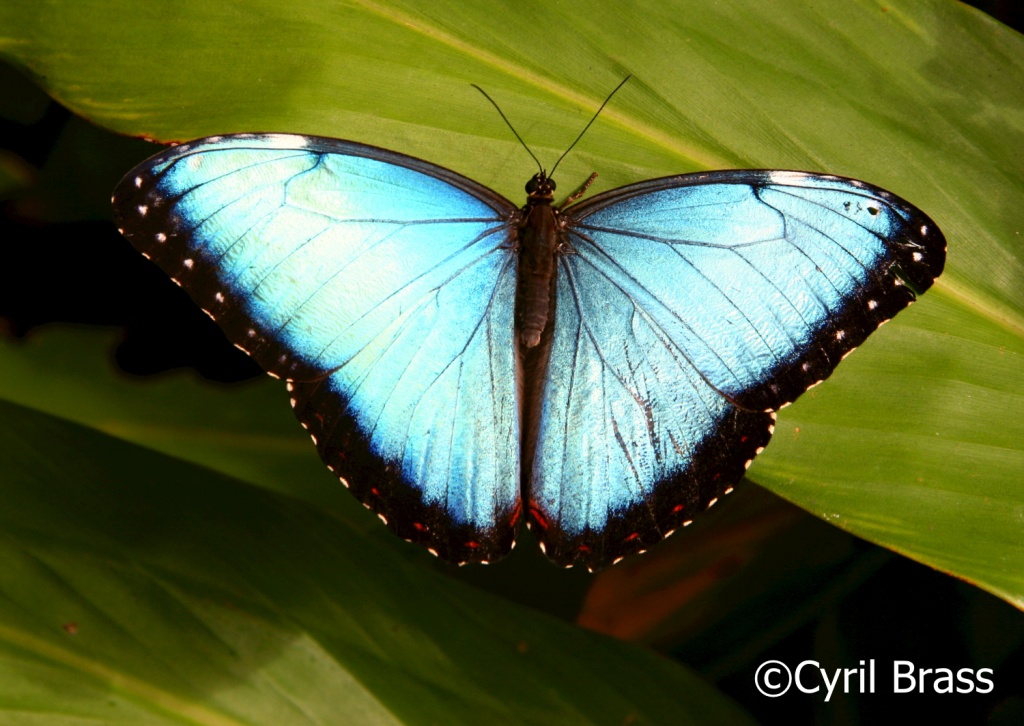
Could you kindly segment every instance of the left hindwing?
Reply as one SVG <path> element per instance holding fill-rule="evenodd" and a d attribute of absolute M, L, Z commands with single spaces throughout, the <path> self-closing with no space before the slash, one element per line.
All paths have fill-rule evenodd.
<path fill-rule="evenodd" d="M 296 415 L 311 434 L 326 465 L 398 533 L 455 562 L 494 560 L 511 548 L 519 510 L 519 426 L 513 335 L 515 261 L 510 242 L 517 210 L 500 196 L 450 171 L 392 152 L 340 140 L 282 134 L 244 135 L 207 138 L 178 146 L 137 167 L 114 190 L 117 224 L 138 249 L 157 263 L 217 320 L 229 338 L 270 373 L 287 381 Z"/>
<path fill-rule="evenodd" d="M 944 267 L 945 241 L 935 224 L 912 205 L 885 191 L 856 180 L 797 172 L 737 171 L 687 175 L 649 181 L 596 196 L 565 211 L 571 248 L 560 259 L 554 333 L 528 493 L 532 527 L 554 562 L 598 568 L 652 545 L 729 492 L 772 435 L 775 411 L 827 376 L 850 350 L 927 288 Z"/>

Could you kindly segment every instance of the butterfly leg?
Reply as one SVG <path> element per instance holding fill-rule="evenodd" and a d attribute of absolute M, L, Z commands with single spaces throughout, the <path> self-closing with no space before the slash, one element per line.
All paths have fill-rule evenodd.
<path fill-rule="evenodd" d="M 556 208 L 561 209 L 570 205 L 576 201 L 584 195 L 588 189 L 597 178 L 598 175 L 595 171 L 583 184 L 560 205 Z"/>
<path fill-rule="evenodd" d="M 508 250 L 514 253 L 518 253 L 520 246 L 519 237 L 513 236 L 501 243 L 498 247 L 504 250 Z"/>

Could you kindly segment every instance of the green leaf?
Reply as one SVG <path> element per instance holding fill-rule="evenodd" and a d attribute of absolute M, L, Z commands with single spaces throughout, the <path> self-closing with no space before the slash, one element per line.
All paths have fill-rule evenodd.
<path fill-rule="evenodd" d="M 1024 466 L 1024 381 L 1024 343 L 1017 332 L 983 315 L 965 301 L 939 289 L 902 316 L 901 342 L 889 346 L 874 340 L 848 360 L 828 384 L 812 391 L 791 414 L 784 411 L 775 434 L 773 466 L 758 481 L 830 522 L 939 569 L 974 582 L 1024 609 L 1024 494 L 1019 487 Z"/>
<path fill-rule="evenodd" d="M 131 382 L 115 372 L 107 359 L 115 337 L 110 333 L 82 328 L 49 330 L 35 334 L 28 343 L 0 340 L 0 397 L 87 425 L 112 435 L 209 467 L 237 478 L 298 497 L 330 511 L 351 514 L 359 506 L 316 457 L 309 440 L 292 415 L 283 385 L 268 378 L 228 387 L 206 383 L 191 372 L 168 373 L 158 378 Z"/>
<path fill-rule="evenodd" d="M 30 712 L 38 722 L 69 723 L 91 718 L 106 723 L 298 724 L 373 723 L 746 723 L 745 714 L 688 671 L 639 648 L 580 630 L 409 564 L 338 521 L 296 501 L 13 404 L 0 402 L 0 456 L 5 464 L 0 493 L 0 721 Z"/>
<path fill-rule="evenodd" d="M 1024 294 L 1022 170 L 1011 152 L 1024 142 L 1023 38 L 963 5 L 941 0 L 885 3 L 839 0 L 811 3 L 689 2 L 461 3 L 456 7 L 427 2 L 283 3 L 45 3 L 10 0 L 0 10 L 0 50 L 73 111 L 117 131 L 167 140 L 234 131 L 279 130 L 340 136 L 392 148 L 451 167 L 515 199 L 532 167 L 471 81 L 488 89 L 546 164 L 567 146 L 603 97 L 627 72 L 635 75 L 560 169 L 561 179 L 581 180 L 596 168 L 603 188 L 658 175 L 722 166 L 805 168 L 859 177 L 892 190 L 928 211 L 950 240 L 948 268 L 931 293 L 875 336 L 829 382 L 781 414 L 775 443 L 750 472 L 758 482 L 851 532 L 957 575 L 1024 607 L 1024 546 L 1018 478 L 1022 470 Z"/>

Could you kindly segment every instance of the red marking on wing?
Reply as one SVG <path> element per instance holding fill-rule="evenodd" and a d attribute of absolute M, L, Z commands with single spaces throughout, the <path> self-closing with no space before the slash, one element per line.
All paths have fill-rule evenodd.
<path fill-rule="evenodd" d="M 529 512 L 531 517 L 536 524 L 545 530 L 548 528 L 549 524 L 547 519 L 540 509 L 531 503 L 529 506 Z"/>

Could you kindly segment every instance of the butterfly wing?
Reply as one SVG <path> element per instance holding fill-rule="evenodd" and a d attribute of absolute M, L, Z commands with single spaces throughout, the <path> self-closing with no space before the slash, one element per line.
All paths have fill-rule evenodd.
<path fill-rule="evenodd" d="M 502 197 L 450 171 L 392 152 L 339 140 L 293 135 L 245 135 L 208 138 L 173 148 L 134 169 L 114 191 L 117 224 L 136 247 L 165 270 L 221 325 L 228 337 L 272 375 L 287 379 L 296 415 L 310 433 L 324 461 L 358 497 L 402 537 L 423 544 L 450 561 L 489 561 L 511 549 L 519 508 L 519 427 L 513 337 L 515 262 L 510 243 L 518 211 Z"/>
<path fill-rule="evenodd" d="M 652 545 L 729 492 L 770 438 L 777 410 L 826 377 L 849 351 L 931 285 L 945 263 L 945 242 L 940 231 L 922 212 L 886 191 L 855 180 L 796 172 L 737 171 L 689 175 L 649 181 L 609 192 L 568 208 L 571 250 L 560 256 L 554 334 L 538 429 L 536 452 L 528 475 L 530 523 L 552 560 L 565 566 L 580 563 L 594 569 Z"/>

